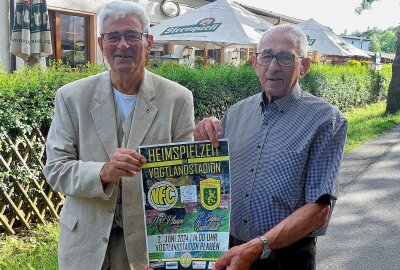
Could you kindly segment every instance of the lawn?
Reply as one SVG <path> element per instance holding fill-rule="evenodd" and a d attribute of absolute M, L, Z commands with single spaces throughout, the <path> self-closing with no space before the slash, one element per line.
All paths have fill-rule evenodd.
<path fill-rule="evenodd" d="M 21 233 L 16 236 L 0 236 L 0 269 L 9 270 L 19 270 L 23 269 L 34 270 L 54 270 L 58 268 L 57 259 L 57 249 L 58 225 L 50 223 L 45 225 L 39 225 L 36 229 L 26 233 Z M 386 103 L 378 103 L 344 113 L 349 122 L 348 134 L 346 146 L 346 152 L 351 151 L 361 144 L 394 127 L 400 122 L 400 113 L 395 115 L 384 115 Z"/>
<path fill-rule="evenodd" d="M 0 269 L 9 270 L 54 270 L 58 269 L 57 256 L 58 226 L 53 223 L 49 223 L 44 225 L 39 225 L 35 229 L 25 233 L 21 233 L 15 236 L 0 236 Z"/>
<path fill-rule="evenodd" d="M 391 115 L 386 115 L 384 114 L 386 106 L 386 102 L 378 103 L 355 109 L 344 114 L 349 122 L 347 140 L 345 149 L 346 153 L 351 151 L 364 142 L 369 140 L 386 131 L 394 127 L 400 123 L 400 113 Z"/>

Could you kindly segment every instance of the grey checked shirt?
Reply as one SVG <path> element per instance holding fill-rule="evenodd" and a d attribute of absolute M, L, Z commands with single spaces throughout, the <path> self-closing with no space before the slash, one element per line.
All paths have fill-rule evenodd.
<path fill-rule="evenodd" d="M 320 197 L 327 194 L 331 196 L 332 212 L 338 192 L 338 179 L 347 130 L 347 121 L 338 109 L 325 101 L 301 90 L 298 85 L 288 94 L 267 105 L 265 94 L 257 94 L 235 104 L 227 111 L 221 121 L 225 139 L 229 138 L 232 198 L 231 227 L 231 235 L 243 241 L 247 241 L 266 232 L 303 205 L 309 202 L 314 202 Z M 326 231 L 326 226 L 314 232 L 312 236 L 324 235 Z"/>

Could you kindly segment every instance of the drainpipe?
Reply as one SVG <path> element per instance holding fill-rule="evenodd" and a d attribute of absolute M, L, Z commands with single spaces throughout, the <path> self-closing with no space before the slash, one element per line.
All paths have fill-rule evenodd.
<path fill-rule="evenodd" d="M 10 17 L 9 15 L 10 21 L 10 36 L 11 38 L 13 27 L 14 21 L 15 5 L 14 0 L 10 0 Z M 16 56 L 11 54 L 9 55 L 11 56 L 10 59 L 11 60 L 10 63 L 11 63 L 10 70 L 12 72 L 16 70 Z M 10 49 L 9 47 L 8 50 Z"/>

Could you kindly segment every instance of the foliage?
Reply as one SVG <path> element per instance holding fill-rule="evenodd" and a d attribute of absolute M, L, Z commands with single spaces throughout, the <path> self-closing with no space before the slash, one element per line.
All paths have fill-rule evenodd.
<path fill-rule="evenodd" d="M 396 35 L 397 35 L 395 48 L 395 52 L 396 56 L 393 62 L 393 69 L 391 81 L 388 91 L 386 113 L 394 113 L 400 111 L 400 27 L 397 27 Z M 359 15 L 363 10 L 372 8 L 372 3 L 373 3 L 379 0 L 362 0 L 360 7 L 357 8 L 356 11 Z"/>
<path fill-rule="evenodd" d="M 396 27 L 390 27 L 385 30 L 378 29 L 377 27 L 369 27 L 366 31 L 362 32 L 355 31 L 352 35 L 365 38 L 370 39 L 370 45 L 369 50 L 371 51 L 378 52 L 395 53 L 396 47 L 396 39 L 397 41 L 396 32 Z"/>
<path fill-rule="evenodd" d="M 9 270 L 31 269 L 52 270 L 58 269 L 57 253 L 58 239 L 58 226 L 51 223 L 40 225 L 37 228 L 26 233 L 22 233 L 17 236 L 2 236 L 0 239 L 0 269 Z"/>
<path fill-rule="evenodd" d="M 29 125 L 36 124 L 44 124 L 48 126 L 52 117 L 52 110 L 55 91 L 62 86 L 72 81 L 100 72 L 104 67 L 94 64 L 87 64 L 81 69 L 74 70 L 60 62 L 53 62 L 49 68 L 42 69 L 38 66 L 33 68 L 25 67 L 19 69 L 10 75 L 4 72 L 0 73 L 0 112 L 7 115 L 0 115 L 0 127 L 17 127 L 29 130 Z"/>
<path fill-rule="evenodd" d="M 369 70 L 367 66 L 333 65 L 313 65 L 311 69 L 305 77 L 300 82 L 304 89 L 305 90 L 330 102 L 344 111 L 380 100 L 387 95 L 387 88 L 383 88 L 381 75 Z M 388 75 L 387 71 L 384 76 Z"/>
<path fill-rule="evenodd" d="M 11 74 L 0 72 L 0 154 L 7 156 L 11 150 L 5 139 L 5 133 L 12 137 L 13 141 L 22 141 L 22 136 L 31 132 L 34 127 L 40 129 L 46 137 L 53 113 L 54 96 L 57 89 L 67 83 L 102 71 L 103 67 L 99 65 L 87 65 L 83 68 L 73 70 L 57 62 L 50 67 L 43 70 L 37 67 L 33 68 L 23 68 Z M 148 67 L 153 71 L 162 76 L 182 84 L 193 92 L 195 109 L 195 116 L 197 121 L 209 116 L 215 116 L 220 118 L 229 106 L 246 97 L 262 91 L 259 81 L 251 65 L 242 65 L 238 67 L 230 65 L 215 65 L 209 68 L 199 67 L 195 69 L 180 65 L 174 62 L 168 62 L 157 67 Z M 386 98 L 388 84 L 391 73 L 391 68 L 384 66 L 380 74 L 372 72 L 366 66 L 336 65 L 313 65 L 309 73 L 300 81 L 303 89 L 330 102 L 344 111 Z M 40 177 L 40 167 L 36 166 L 32 156 L 27 161 L 30 165 L 29 171 L 16 161 L 10 164 L 11 171 L 0 172 L 0 187 L 7 190 L 12 186 L 13 178 L 23 183 L 30 183 L 32 177 Z M 38 152 L 43 153 L 43 145 L 39 144 L 34 146 L 38 148 Z M 33 188 L 30 192 L 36 192 Z"/>
<path fill-rule="evenodd" d="M 69 82 L 97 73 L 102 70 L 102 66 L 98 65 L 88 64 L 82 68 L 73 70 L 60 62 L 53 62 L 49 68 L 42 69 L 38 66 L 33 68 L 25 67 L 18 70 L 11 74 L 0 72 L 0 154 L 6 157 L 10 153 L 11 149 L 6 139 L 5 134 L 12 138 L 13 142 L 23 142 L 23 136 L 31 133 L 34 127 L 38 128 L 46 136 L 52 118 L 53 112 L 55 91 L 60 87 Z M 10 171 L 0 171 L 0 187 L 6 190 L 12 186 L 13 181 L 6 181 L 12 178 L 17 179 L 21 183 L 26 183 L 30 182 L 32 177 L 38 178 L 41 170 L 32 160 L 34 158 L 30 156 L 26 162 L 30 164 L 29 171 L 20 164 L 17 160 L 13 160 L 10 166 Z M 44 148 L 42 144 L 32 145 L 37 148 Z M 43 149 L 37 149 L 37 152 L 43 152 Z M 28 192 L 37 192 L 32 189 Z"/>
<path fill-rule="evenodd" d="M 371 7 L 373 2 L 378 1 L 380 0 L 362 0 L 362 3 L 361 1 L 360 6 L 355 9 L 355 12 L 359 14 L 361 14 L 363 10 L 370 9 Z"/>
<path fill-rule="evenodd" d="M 229 106 L 243 98 L 259 92 L 261 88 L 258 80 L 251 66 L 245 66 L 235 67 L 231 65 L 215 65 L 210 68 L 203 68 L 201 67 L 194 69 L 171 62 L 167 62 L 159 68 L 152 70 L 159 75 L 177 82 L 190 89 L 193 93 L 195 104 L 195 114 L 196 120 L 200 120 L 208 116 L 212 116 L 221 117 L 222 115 Z"/>
<path fill-rule="evenodd" d="M 348 61 L 344 64 L 355 67 L 357 67 L 357 68 L 362 66 L 362 63 L 356 60 L 353 59 Z"/>

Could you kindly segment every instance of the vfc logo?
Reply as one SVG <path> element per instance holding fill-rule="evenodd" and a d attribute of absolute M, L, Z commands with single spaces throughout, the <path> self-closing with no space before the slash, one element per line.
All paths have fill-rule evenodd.
<path fill-rule="evenodd" d="M 157 183 L 150 187 L 150 188 L 147 195 L 148 199 L 148 201 L 153 208 L 160 211 L 164 211 L 174 207 L 177 202 L 178 198 L 178 191 L 176 187 L 170 183 L 165 181 L 162 181 Z"/>
<path fill-rule="evenodd" d="M 212 178 L 207 179 L 200 182 L 200 202 L 203 207 L 208 210 L 213 210 L 217 208 L 220 204 L 221 202 L 221 185 L 220 181 Z"/>

